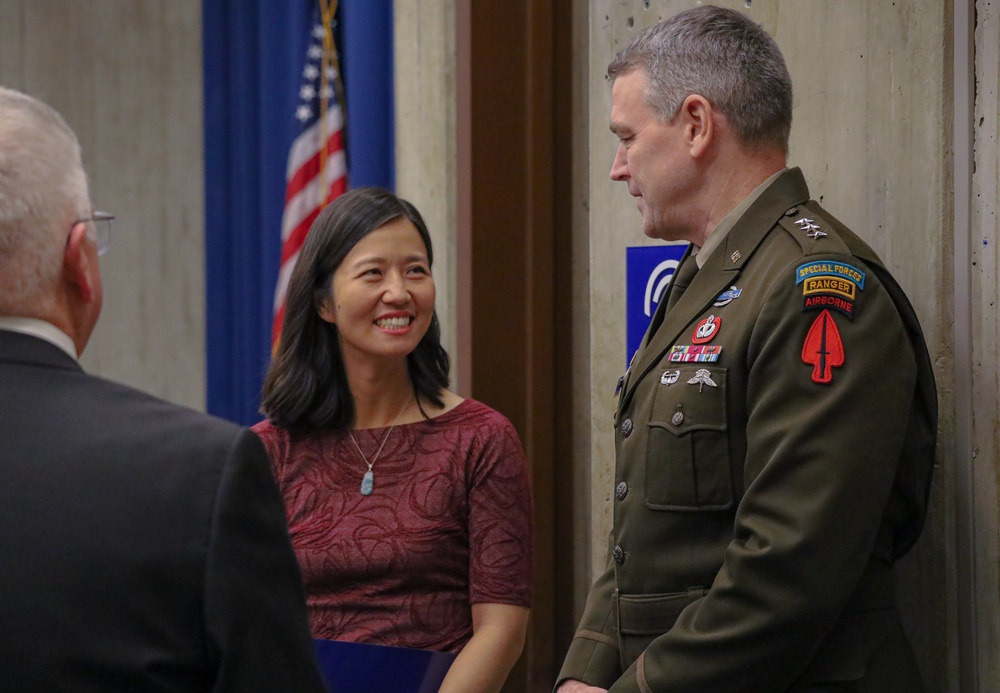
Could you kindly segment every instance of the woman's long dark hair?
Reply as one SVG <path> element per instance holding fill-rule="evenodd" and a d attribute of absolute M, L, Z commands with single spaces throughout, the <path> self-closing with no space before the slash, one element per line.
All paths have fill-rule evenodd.
<path fill-rule="evenodd" d="M 355 412 L 335 325 L 323 320 L 317 311 L 329 295 L 333 274 L 353 247 L 371 232 L 403 216 L 413 223 L 425 244 L 429 264 L 434 263 L 431 239 L 421 215 L 412 204 L 381 188 L 367 187 L 350 191 L 337 198 L 322 211 L 311 226 L 290 279 L 280 340 L 264 382 L 261 411 L 275 424 L 287 428 L 301 428 L 345 430 L 354 424 Z M 407 356 L 409 377 L 415 393 L 439 407 L 443 406 L 441 395 L 448 383 L 449 357 L 440 343 L 440 326 L 435 310 L 427 331 L 415 350 Z"/>

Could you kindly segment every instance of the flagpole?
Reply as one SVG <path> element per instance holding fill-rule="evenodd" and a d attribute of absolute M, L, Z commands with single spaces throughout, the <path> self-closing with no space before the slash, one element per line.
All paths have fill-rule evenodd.
<path fill-rule="evenodd" d="M 320 173 L 323 186 L 323 205 L 330 201 L 332 181 L 329 180 L 326 166 L 327 152 L 326 143 L 330 135 L 327 123 L 328 101 L 327 95 L 331 88 L 330 81 L 331 71 L 333 78 L 333 88 L 341 115 L 343 124 L 341 129 L 346 131 L 346 111 L 340 74 L 338 58 L 332 30 L 333 21 L 339 0 L 319 0 L 321 5 L 321 14 L 324 31 L 321 71 L 320 130 L 321 139 L 320 154 Z"/>

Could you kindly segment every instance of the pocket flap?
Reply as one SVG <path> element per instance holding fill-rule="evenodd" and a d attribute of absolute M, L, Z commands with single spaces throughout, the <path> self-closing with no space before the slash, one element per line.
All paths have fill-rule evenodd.
<path fill-rule="evenodd" d="M 671 629 L 680 613 L 688 606 L 704 596 L 708 592 L 700 587 L 695 587 L 686 592 L 648 595 L 636 595 L 618 594 L 619 629 L 623 635 L 660 635 Z"/>

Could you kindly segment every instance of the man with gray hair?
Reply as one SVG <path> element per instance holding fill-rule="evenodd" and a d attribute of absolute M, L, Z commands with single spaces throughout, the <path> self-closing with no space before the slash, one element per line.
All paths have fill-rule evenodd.
<path fill-rule="evenodd" d="M 103 298 L 99 258 L 110 243 L 111 215 L 92 211 L 77 138 L 52 108 L 24 94 L 0 86 L 0 475 L 0 625 L 0 691 L 261 691 L 324 691 L 309 637 L 301 579 L 286 529 L 284 512 L 262 444 L 250 431 L 84 373 L 77 361 L 98 319 Z"/>
<path fill-rule="evenodd" d="M 801 171 L 785 167 L 793 108 L 791 82 L 778 46 L 761 27 L 736 10 L 702 5 L 636 34 L 608 66 L 612 87 L 611 130 L 620 140 L 610 177 L 625 183 L 641 212 L 646 236 L 690 244 L 620 385 L 615 429 L 616 461 L 610 561 L 594 586 L 556 685 L 559 693 L 738 693 L 818 692 L 913 693 L 922 690 L 916 661 L 895 608 L 892 566 L 915 542 L 923 525 L 935 452 L 937 405 L 931 365 L 919 324 L 905 296 L 875 252 L 811 198 Z"/>

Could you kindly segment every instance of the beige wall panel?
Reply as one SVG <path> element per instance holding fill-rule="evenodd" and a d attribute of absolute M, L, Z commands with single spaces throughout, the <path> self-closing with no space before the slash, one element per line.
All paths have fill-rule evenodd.
<path fill-rule="evenodd" d="M 976 59 L 976 99 L 974 121 L 975 151 L 975 170 L 973 178 L 971 248 L 972 330 L 973 395 L 972 400 L 973 526 L 976 629 L 979 684 L 976 693 L 1000 690 L 1000 422 L 997 417 L 1000 410 L 1000 269 L 1000 143 L 1000 71 L 1000 7 L 997 2 L 977 2 Z"/>
<path fill-rule="evenodd" d="M 25 1 L 0 0 L 0 84 L 13 88 L 22 83 L 23 79 L 24 60 L 23 49 L 24 42 L 23 31 L 25 12 L 24 7 Z"/>
<path fill-rule="evenodd" d="M 589 0 L 574 0 L 573 9 L 572 51 L 574 64 L 572 77 L 573 119 L 573 160 L 571 178 L 572 247 L 571 251 L 573 291 L 573 370 L 577 373 L 592 373 L 590 288 L 591 284 L 590 251 L 590 174 L 589 129 L 591 118 L 588 109 L 591 91 L 603 89 L 602 84 L 592 84 L 589 54 Z M 573 534 L 575 563 L 573 567 L 574 615 L 582 614 L 595 570 L 589 561 L 592 529 L 591 495 L 594 485 L 590 473 L 593 456 L 592 443 L 595 435 L 600 437 L 600 427 L 591 425 L 592 389 L 589 379 L 583 379 L 573 392 L 573 458 L 576 471 L 573 480 Z"/>
<path fill-rule="evenodd" d="M 437 290 L 437 312 L 442 325 L 442 342 L 452 359 L 453 386 L 459 357 L 457 346 L 456 269 L 457 258 L 456 165 L 456 83 L 455 0 L 397 0 L 394 4 L 394 50 L 396 125 L 396 185 L 398 194 L 411 202 L 419 209 L 427 224 L 435 251 L 434 279 Z"/>
<path fill-rule="evenodd" d="M 951 17 L 938 0 L 905 3 L 811 3 L 810 12 L 791 12 L 785 3 L 768 29 L 774 32 L 788 62 L 796 92 L 790 163 L 804 168 L 813 196 L 872 245 L 909 295 L 923 327 L 932 361 L 936 364 L 941 412 L 939 463 L 927 525 L 918 547 L 899 565 L 898 599 L 927 682 L 933 690 L 943 689 L 948 676 L 946 655 L 951 624 L 946 554 L 952 543 L 947 539 L 954 494 L 945 492 L 953 475 L 953 398 L 949 386 L 955 369 L 951 350 L 953 309 L 950 103 L 947 87 L 951 67 L 946 38 L 951 30 Z"/>
<path fill-rule="evenodd" d="M 94 206 L 117 214 L 112 249 L 102 260 L 105 294 L 103 315 L 82 361 L 89 371 L 128 383 L 180 403 L 203 409 L 205 400 L 202 115 L 201 68 L 201 3 L 197 0 L 90 0 L 81 3 L 58 0 L 1 0 L 0 5 L 0 82 L 45 100 L 63 114 L 80 139 Z"/>
<path fill-rule="evenodd" d="M 938 381 L 948 384 L 952 310 L 950 166 L 951 129 L 946 74 L 950 67 L 946 37 L 950 29 L 945 3 L 929 0 L 901 3 L 874 3 L 863 0 L 783 3 L 775 0 L 715 2 L 745 11 L 774 35 L 787 60 L 795 89 L 795 113 L 789 165 L 802 166 L 813 196 L 873 245 L 909 294 L 924 328 L 932 358 L 939 366 Z M 638 214 L 624 187 L 607 179 L 616 143 L 607 128 L 611 91 L 601 80 L 615 51 L 637 31 L 698 2 L 691 0 L 596 0 L 590 7 L 590 167 L 592 454 L 593 493 L 592 569 L 601 570 L 611 521 L 611 496 L 614 455 L 610 423 L 613 401 L 610 396 L 624 361 L 624 247 L 645 244 Z M 953 509 L 944 503 L 945 474 L 938 474 L 933 493 L 933 505 L 921 543 L 903 565 L 900 600 L 931 690 L 945 690 L 948 622 L 944 550 L 946 518 Z M 942 440 L 950 440 L 955 430 L 948 416 L 943 417 Z M 951 411 L 950 391 L 941 387 L 941 411 Z M 950 470 L 949 445 L 944 444 L 940 461 Z"/>
<path fill-rule="evenodd" d="M 616 141 L 607 126 L 610 110 L 610 90 L 603 79 L 607 65 L 621 40 L 630 34 L 625 25 L 627 15 L 638 3 L 601 1 L 591 3 L 590 14 L 589 77 L 590 83 L 589 114 L 589 169 L 590 289 L 589 302 L 590 324 L 590 411 L 591 569 L 594 578 L 602 572 L 607 562 L 608 534 L 612 525 L 612 501 L 614 485 L 613 395 L 615 384 L 624 369 L 626 355 L 624 315 L 625 295 L 625 246 L 637 242 L 642 236 L 634 216 L 629 214 L 628 196 L 608 178 Z"/>

